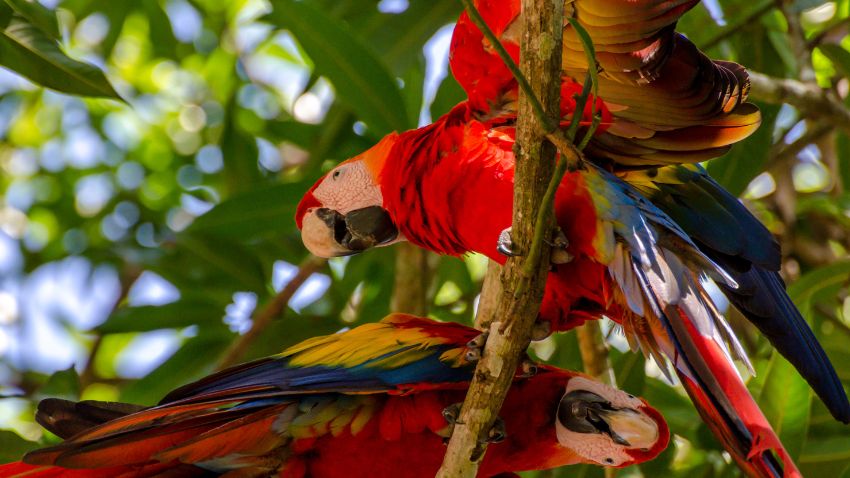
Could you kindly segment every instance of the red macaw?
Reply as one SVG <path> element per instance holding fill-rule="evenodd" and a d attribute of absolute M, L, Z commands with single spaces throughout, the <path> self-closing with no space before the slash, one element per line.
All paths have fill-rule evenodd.
<path fill-rule="evenodd" d="M 231 368 L 171 392 L 159 405 L 149 408 L 113 403 L 48 399 L 39 405 L 37 421 L 66 441 L 58 445 L 28 453 L 22 462 L 0 466 L 0 477 L 184 477 L 207 476 L 246 477 L 433 477 L 443 459 L 453 406 L 462 401 L 474 369 L 478 331 L 464 326 L 394 313 L 378 323 L 366 324 L 344 333 L 309 339 L 277 355 Z M 644 401 L 578 373 L 541 365 L 530 373 L 517 376 L 500 414 L 504 424 L 490 433 L 493 441 L 478 473 L 483 477 L 583 463 L 622 467 L 652 459 L 666 447 L 670 433 L 661 415 Z"/>
<path fill-rule="evenodd" d="M 667 214 L 687 233 L 705 255 L 723 267 L 739 286 L 719 285 L 731 303 L 751 321 L 810 384 L 837 420 L 850 424 L 850 403 L 839 378 L 809 326 L 787 294 L 780 274 L 781 248 L 767 229 L 737 200 L 696 165 L 680 165 L 646 169 L 646 167 L 716 158 L 733 144 L 753 132 L 761 120 L 757 108 L 746 102 L 749 80 L 745 70 L 735 63 L 710 60 L 674 30 L 676 20 L 699 1 L 695 0 L 599 0 L 589 1 L 573 0 L 565 6 L 592 36 L 600 68 L 599 99 L 594 106 L 603 113 L 603 127 L 588 145 L 588 158 L 616 173 Z M 455 28 L 450 56 L 452 71 L 469 96 L 473 116 L 489 124 L 511 125 L 515 120 L 516 83 L 507 67 L 464 12 Z M 475 0 L 476 7 L 513 57 L 518 59 L 519 0 Z M 562 114 L 569 116 L 574 108 L 573 94 L 581 87 L 575 82 L 584 78 L 587 66 L 580 42 L 569 24 L 564 27 Z M 589 104 L 584 110 L 586 124 L 592 111 Z"/>

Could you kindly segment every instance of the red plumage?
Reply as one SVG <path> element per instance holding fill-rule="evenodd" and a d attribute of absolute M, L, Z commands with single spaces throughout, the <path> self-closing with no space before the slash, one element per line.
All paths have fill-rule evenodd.
<path fill-rule="evenodd" d="M 368 324 L 341 334 L 314 338 L 289 349 L 279 356 L 238 366 L 176 390 L 160 406 L 141 410 L 121 404 L 48 400 L 39 405 L 39 421 L 57 432 L 84 428 L 59 445 L 27 454 L 24 461 L 0 466 L 0 477 L 176 477 L 212 476 L 243 477 L 280 476 L 292 478 L 375 477 L 433 477 L 442 462 L 449 428 L 442 410 L 463 400 L 474 366 L 464 359 L 468 341 L 479 332 L 465 326 L 396 314 L 377 324 Z M 603 462 L 611 453 L 619 467 L 650 460 L 666 447 L 670 434 L 660 414 L 643 401 L 574 372 L 543 366 L 532 376 L 516 377 L 502 410 L 507 439 L 491 445 L 478 476 L 487 477 L 524 470 L 543 469 L 583 462 Z M 570 405 L 562 405 L 572 392 L 592 393 L 605 403 L 612 417 L 608 431 L 573 433 L 573 439 L 565 443 L 559 436 L 565 410 L 574 420 Z M 632 445 L 618 445 L 606 432 L 632 433 L 635 427 L 618 425 L 617 417 L 641 425 Z M 416 382 L 415 378 L 432 377 L 430 382 Z M 96 424 L 96 417 L 115 417 Z"/>

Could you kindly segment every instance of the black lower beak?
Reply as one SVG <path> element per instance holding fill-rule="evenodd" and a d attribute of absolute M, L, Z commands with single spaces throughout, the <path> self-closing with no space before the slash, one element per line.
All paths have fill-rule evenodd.
<path fill-rule="evenodd" d="M 378 206 L 370 206 L 365 208 L 354 210 L 343 216 L 339 212 L 325 208 L 318 209 L 316 215 L 324 221 L 333 232 L 335 241 L 353 253 L 358 252 L 387 243 L 397 238 L 398 230 L 386 210 Z"/>

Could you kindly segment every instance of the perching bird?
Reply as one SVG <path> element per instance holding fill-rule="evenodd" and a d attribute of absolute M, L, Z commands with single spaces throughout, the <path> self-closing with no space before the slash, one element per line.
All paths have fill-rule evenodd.
<path fill-rule="evenodd" d="M 593 105 L 603 113 L 601 133 L 594 135 L 586 152 L 590 159 L 621 177 L 674 220 L 706 256 L 722 266 L 738 286 L 719 285 L 729 300 L 805 378 L 837 420 L 850 424 L 850 403 L 834 368 L 810 328 L 788 296 L 780 274 L 781 250 L 773 236 L 737 199 L 722 188 L 699 165 L 675 165 L 657 168 L 648 166 L 699 161 L 719 156 L 732 144 L 753 132 L 761 120 L 757 108 L 746 102 L 750 81 L 740 64 L 710 60 L 673 29 L 679 17 L 699 2 L 694 0 L 590 1 L 575 0 L 567 2 L 565 14 L 572 15 L 586 28 L 593 41 L 600 70 L 599 98 Z M 464 12 L 455 28 L 450 55 L 452 72 L 468 94 L 473 117 L 495 127 L 515 124 L 517 85 L 508 68 Z M 520 1 L 476 0 L 475 4 L 490 27 L 516 59 L 519 51 Z M 562 114 L 570 116 L 588 64 L 575 31 L 565 21 L 563 63 Z M 585 123 L 590 122 L 591 104 L 584 109 Z"/>
<path fill-rule="evenodd" d="M 364 325 L 339 334 L 309 339 L 275 356 L 231 368 L 173 391 L 157 406 L 149 408 L 113 403 L 48 399 L 39 404 L 38 422 L 66 440 L 58 445 L 28 453 L 21 462 L 0 466 L 0 477 L 254 477 L 279 476 L 288 478 L 389 477 L 433 477 L 442 461 L 457 404 L 464 399 L 479 351 L 478 331 L 464 326 L 394 313 L 378 323 Z M 670 433 L 661 415 L 644 401 L 578 373 L 541 365 L 528 373 L 517 376 L 500 413 L 501 421 L 489 434 L 492 442 L 478 474 L 483 477 L 583 463 L 620 467 L 651 460 L 666 447 Z"/>
<path fill-rule="evenodd" d="M 709 60 L 672 29 L 676 19 L 697 1 L 591 2 L 574 1 L 571 8 L 593 37 L 603 71 L 599 98 L 592 102 L 603 115 L 603 132 L 594 136 L 587 157 L 631 184 L 618 183 L 609 173 L 591 167 L 564 180 L 557 201 L 558 217 L 573 264 L 559 265 L 550 276 L 540 318 L 556 322 L 556 328 L 568 328 L 605 313 L 623 324 L 632 343 L 658 358 L 658 353 L 693 364 L 674 363 L 681 377 L 702 374 L 709 382 L 685 384 L 707 421 L 743 467 L 758 476 L 774 476 L 778 469 L 776 462 L 753 464 L 748 448 L 764 449 L 762 432 L 770 436 L 770 446 L 780 446 L 729 362 L 699 346 L 689 346 L 683 336 L 721 348 L 725 338 L 743 358 L 731 332 L 698 282 L 702 275 L 713 275 L 729 298 L 799 370 L 839 421 L 850 421 L 850 405 L 831 364 L 806 323 L 788 297 L 779 274 L 779 247 L 770 234 L 740 203 L 695 165 L 656 166 L 678 162 L 692 162 L 715 157 L 756 129 L 760 118 L 756 108 L 745 102 L 749 82 L 741 66 Z M 296 217 L 307 247 L 319 255 L 343 255 L 405 239 L 437 252 L 456 255 L 475 250 L 500 261 L 495 243 L 509 225 L 513 166 L 511 129 L 515 120 L 516 83 L 497 55 L 464 15 L 456 28 L 451 51 L 452 71 L 471 98 L 433 125 L 397 136 L 391 134 L 372 150 L 335 168 L 306 195 Z M 518 2 L 478 2 L 486 20 L 516 57 Z M 582 68 L 568 65 L 570 57 L 583 59 L 576 41 L 565 47 L 565 78 L 562 90 L 562 115 L 570 117 Z M 696 317 L 681 317 L 686 329 L 671 331 L 681 315 L 658 306 L 677 304 L 687 298 Z M 711 389 L 711 374 L 723 382 L 728 374 L 738 391 Z M 640 266 L 658 277 L 632 277 L 622 257 Z M 716 397 L 726 394 L 726 400 L 741 400 L 731 408 L 718 403 Z M 610 18 L 593 17 L 594 6 L 601 6 Z M 797 472 L 785 455 L 786 475 Z M 611 248 L 630 250 L 613 258 Z M 590 106 L 583 113 L 589 123 Z"/>
<path fill-rule="evenodd" d="M 566 6 L 592 36 L 601 70 L 599 110 L 610 112 L 602 119 L 607 129 L 594 137 L 589 146 L 589 158 L 617 173 L 678 223 L 708 257 L 723 266 L 738 284 L 738 288 L 720 286 L 727 297 L 802 374 L 839 422 L 850 423 L 850 407 L 843 386 L 814 334 L 787 295 L 780 273 L 781 249 L 771 234 L 741 203 L 707 175 L 699 165 L 678 165 L 664 168 L 634 169 L 655 163 L 686 162 L 716 157 L 732 144 L 750 134 L 759 123 L 758 109 L 745 102 L 750 80 L 742 67 L 733 63 L 709 60 L 673 30 L 676 19 L 698 2 L 659 0 L 635 2 L 609 1 L 585 2 L 578 0 Z M 507 68 L 464 13 L 452 38 L 451 67 L 475 105 L 475 116 L 491 118 L 501 115 L 501 121 L 510 124 L 515 118 L 515 106 L 503 99 L 516 97 L 516 84 Z M 515 30 L 519 22 L 519 1 L 498 2 L 479 0 L 476 4 L 492 29 L 498 33 L 510 51 L 519 54 Z M 574 30 L 565 25 L 564 70 L 570 77 L 566 85 L 583 76 L 587 66 Z M 563 93 L 565 103 L 571 101 L 574 88 Z M 501 104 L 499 114 L 486 109 Z M 475 74 L 485 68 L 487 75 Z"/>

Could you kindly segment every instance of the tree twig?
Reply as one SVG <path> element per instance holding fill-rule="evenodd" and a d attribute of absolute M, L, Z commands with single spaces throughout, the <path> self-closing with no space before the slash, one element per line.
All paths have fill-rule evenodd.
<path fill-rule="evenodd" d="M 220 370 L 235 365 L 258 337 L 270 324 L 274 319 L 280 317 L 284 312 L 289 301 L 308 278 L 325 264 L 326 260 L 311 255 L 301 263 L 295 276 L 266 305 L 254 314 L 252 326 L 248 331 L 229 347 L 218 363 L 216 370 Z"/>

